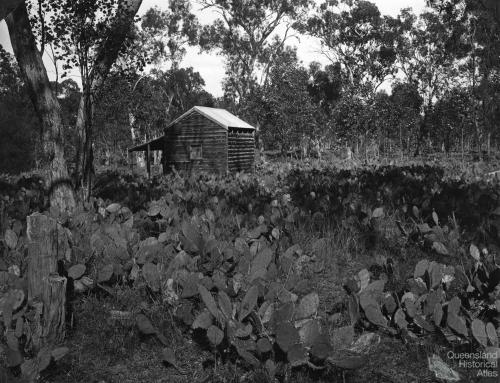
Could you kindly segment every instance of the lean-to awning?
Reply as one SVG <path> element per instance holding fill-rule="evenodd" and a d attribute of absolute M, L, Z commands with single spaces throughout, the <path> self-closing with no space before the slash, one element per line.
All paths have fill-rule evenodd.
<path fill-rule="evenodd" d="M 149 150 L 153 151 L 156 150 L 163 150 L 164 148 L 164 136 L 162 136 L 155 139 L 151 140 L 147 142 L 133 147 L 128 149 L 129 152 L 147 151 L 149 145 Z"/>

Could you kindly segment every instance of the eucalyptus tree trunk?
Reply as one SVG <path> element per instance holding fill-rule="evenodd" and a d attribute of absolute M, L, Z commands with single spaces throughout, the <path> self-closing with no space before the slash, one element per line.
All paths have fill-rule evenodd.
<path fill-rule="evenodd" d="M 0 3 L 0 22 L 4 19 L 20 5 L 22 4 L 24 0 L 2 0 Z"/>
<path fill-rule="evenodd" d="M 427 101 L 427 106 L 424 106 L 423 116 L 419 124 L 418 135 L 416 145 L 416 149 L 414 155 L 415 157 L 420 155 L 423 142 L 427 133 L 428 116 L 430 112 L 432 105 L 432 101 L 430 97 L 428 103 Z"/>
<path fill-rule="evenodd" d="M 41 164 L 45 172 L 51 205 L 62 211 L 72 211 L 75 207 L 75 201 L 74 192 L 68 174 L 63 145 L 63 127 L 61 110 L 59 102 L 50 85 L 49 79 L 34 37 L 29 20 L 26 4 L 23 2 L 5 18 L 9 31 L 12 47 L 28 90 L 41 124 L 41 141 L 42 145 Z"/>
<path fill-rule="evenodd" d="M 87 91 L 83 93 L 79 106 L 76 125 L 78 133 L 79 139 L 76 162 L 76 178 L 77 186 L 81 188 L 84 198 L 87 199 L 90 195 L 92 181 L 93 165 L 93 124 L 92 124 L 95 105 L 99 102 L 101 90 L 112 66 L 118 57 L 122 45 L 128 33 L 141 4 L 143 0 L 123 0 L 119 5 L 113 22 L 108 37 L 98 49 L 94 60 L 88 73 L 87 80 Z"/>

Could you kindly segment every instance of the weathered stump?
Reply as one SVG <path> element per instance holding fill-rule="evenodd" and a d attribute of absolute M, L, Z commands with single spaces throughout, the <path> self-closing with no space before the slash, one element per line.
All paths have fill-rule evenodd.
<path fill-rule="evenodd" d="M 27 272 L 28 290 L 28 302 L 38 308 L 37 323 L 32 345 L 36 351 L 47 345 L 53 345 L 59 343 L 64 339 L 65 329 L 66 278 L 58 275 L 57 270 L 57 260 L 65 257 L 69 247 L 64 230 L 54 219 L 36 212 L 27 218 L 28 254 L 28 268 Z"/>

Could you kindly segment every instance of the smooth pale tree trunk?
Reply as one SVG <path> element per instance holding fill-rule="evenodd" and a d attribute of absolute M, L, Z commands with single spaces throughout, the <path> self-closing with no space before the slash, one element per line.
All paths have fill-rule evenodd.
<path fill-rule="evenodd" d="M 50 196 L 50 204 L 62 211 L 71 212 L 75 207 L 75 201 L 74 192 L 68 174 L 63 145 L 63 128 L 60 104 L 51 88 L 47 74 L 31 28 L 25 3 L 23 2 L 5 18 L 9 31 L 12 47 L 37 114 L 41 122 L 42 132 L 41 136 L 42 150 L 41 166 L 45 170 Z"/>
<path fill-rule="evenodd" d="M 488 133 L 487 136 L 487 151 L 488 159 L 490 158 L 491 142 L 491 133 Z"/>
<path fill-rule="evenodd" d="M 420 123 L 419 127 L 418 136 L 416 144 L 416 150 L 414 154 L 415 157 L 420 155 L 421 153 L 421 149 L 423 142 L 424 141 L 427 128 L 428 116 L 428 110 L 430 110 L 431 103 L 429 101 L 429 109 L 428 109 L 424 111 L 424 115 Z"/>
<path fill-rule="evenodd" d="M 132 142 L 133 145 L 136 145 L 138 143 L 138 139 L 134 125 L 135 123 L 135 117 L 133 113 L 129 112 L 129 124 Z M 128 154 L 132 158 L 131 163 L 131 167 L 143 167 L 144 165 L 141 157 L 138 152 L 132 152 Z"/>
<path fill-rule="evenodd" d="M 403 158 L 404 154 L 403 142 L 402 133 L 402 128 L 400 124 L 399 129 L 399 142 L 401 154 L 401 159 Z"/>
<path fill-rule="evenodd" d="M 85 198 L 89 198 L 91 189 L 93 166 L 93 132 L 92 123 L 94 110 L 94 106 L 99 102 L 101 90 L 112 66 L 118 57 L 122 45 L 128 33 L 141 4 L 143 0 L 126 0 L 120 3 L 108 37 L 98 49 L 97 53 L 88 77 L 89 85 L 89 91 L 84 93 L 80 102 L 76 125 L 79 138 L 79 142 L 77 150 L 76 167 L 76 178 L 78 187 L 81 187 Z"/>

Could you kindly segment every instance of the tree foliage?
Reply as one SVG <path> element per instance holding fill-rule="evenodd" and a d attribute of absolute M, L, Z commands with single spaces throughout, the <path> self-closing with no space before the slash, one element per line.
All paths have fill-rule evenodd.
<path fill-rule="evenodd" d="M 328 114 L 340 98 L 342 93 L 342 81 L 341 68 L 339 64 L 331 64 L 321 68 L 320 64 L 316 62 L 312 62 L 309 67 L 310 80 L 308 86 L 308 90 L 313 102 L 318 105 Z"/>
<path fill-rule="evenodd" d="M 276 60 L 276 52 L 283 48 L 290 35 L 293 22 L 310 4 L 311 0 L 300 0 L 296 1 L 284 0 L 231 1 L 219 0 L 199 0 L 204 9 L 211 10 L 219 17 L 211 24 L 204 27 L 200 35 L 200 46 L 208 51 L 216 49 L 224 56 L 226 63 L 225 91 L 242 104 L 258 84 L 266 83 L 270 68 Z M 275 36 L 280 31 L 280 37 Z"/>
<path fill-rule="evenodd" d="M 355 1 L 328 1 L 321 4 L 314 14 L 304 22 L 299 23 L 299 29 L 304 32 L 319 39 L 322 46 L 322 52 L 333 64 L 340 63 L 349 84 L 353 87 L 369 86 L 377 88 L 381 82 L 394 71 L 393 64 L 395 59 L 394 44 L 394 31 L 392 27 L 395 21 L 387 16 L 382 16 L 376 5 L 368 1 L 357 0 Z"/>
<path fill-rule="evenodd" d="M 254 111 L 249 113 L 258 115 L 258 123 L 262 134 L 262 138 L 269 148 L 285 151 L 297 146 L 304 137 L 312 138 L 316 136 L 316 107 L 313 102 L 308 91 L 309 81 L 308 71 L 298 63 L 296 53 L 293 49 L 289 48 L 283 51 L 276 63 L 272 68 L 269 75 L 269 85 L 254 95 L 253 104 Z"/>
<path fill-rule="evenodd" d="M 130 37 L 123 57 L 119 62 L 121 71 L 134 73 L 143 69 L 148 65 L 152 65 L 158 69 L 164 69 L 171 66 L 178 66 L 185 54 L 187 46 L 197 44 L 200 25 L 198 19 L 192 12 L 190 2 L 183 0 L 169 1 L 168 8 L 162 9 L 155 7 L 148 9 L 141 17 L 140 21 L 135 24 Z"/>

